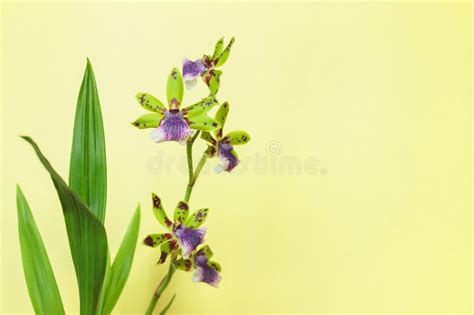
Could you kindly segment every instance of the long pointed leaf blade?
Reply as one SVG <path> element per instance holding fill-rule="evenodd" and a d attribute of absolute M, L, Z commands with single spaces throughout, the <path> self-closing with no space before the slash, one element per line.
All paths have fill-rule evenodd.
<path fill-rule="evenodd" d="M 126 232 L 112 266 L 110 280 L 106 292 L 103 310 L 103 314 L 110 314 L 112 311 L 124 287 L 130 272 L 133 260 L 138 237 L 140 222 L 140 206 L 138 206 Z"/>
<path fill-rule="evenodd" d="M 82 200 L 99 219 L 103 223 L 105 219 L 106 196 L 107 186 L 106 158 L 104 130 L 98 93 L 95 78 L 92 67 L 88 59 L 87 64 L 79 94 L 76 109 L 73 139 L 70 162 L 69 177 L 69 187 L 81 196 Z"/>
<path fill-rule="evenodd" d="M 25 277 L 31 301 L 36 314 L 65 314 L 61 298 L 55 278 L 46 250 L 27 201 L 20 187 L 17 185 L 17 200 L 18 224 L 21 252 Z"/>
<path fill-rule="evenodd" d="M 107 256 L 107 239 L 105 229 L 103 225 L 100 221 L 81 200 L 80 196 L 68 187 L 66 183 L 54 169 L 40 150 L 37 144 L 29 137 L 21 137 L 31 144 L 39 159 L 50 175 L 58 194 L 62 207 L 66 225 L 69 243 L 79 287 L 80 303 L 80 313 L 86 315 L 94 314 L 97 309 L 106 268 Z"/>

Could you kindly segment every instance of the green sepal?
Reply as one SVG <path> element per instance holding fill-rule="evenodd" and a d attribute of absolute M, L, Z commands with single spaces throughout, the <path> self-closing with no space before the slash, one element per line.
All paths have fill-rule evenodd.
<path fill-rule="evenodd" d="M 219 108 L 215 116 L 215 120 L 219 123 L 221 127 L 215 131 L 215 133 L 218 139 L 222 137 L 222 131 L 224 127 L 228 114 L 230 107 L 229 103 L 228 102 L 224 102 Z"/>
<path fill-rule="evenodd" d="M 177 68 L 173 68 L 168 78 L 167 83 L 167 98 L 168 104 L 171 109 L 175 108 L 179 108 L 181 104 L 183 99 L 184 89 L 183 79 L 181 73 Z"/>
<path fill-rule="evenodd" d="M 207 142 L 213 145 L 215 145 L 217 144 L 217 140 L 215 140 L 209 132 L 205 132 L 205 131 L 201 133 L 201 138 Z"/>
<path fill-rule="evenodd" d="M 243 131 L 233 131 L 228 133 L 227 133 L 223 139 L 223 141 L 227 141 L 231 143 L 233 145 L 240 145 L 245 144 L 251 140 L 250 136 L 247 132 Z"/>
<path fill-rule="evenodd" d="M 185 224 L 187 227 L 196 228 L 200 227 L 205 221 L 209 212 L 209 208 L 204 208 L 196 211 L 186 220 Z"/>
<path fill-rule="evenodd" d="M 220 127 L 216 120 L 206 115 L 199 115 L 201 116 L 188 117 L 189 127 L 193 129 L 204 131 L 211 131 L 216 129 Z"/>
<path fill-rule="evenodd" d="M 216 67 L 219 67 L 223 65 L 227 60 L 230 53 L 231 48 L 235 40 L 235 39 L 233 36 L 231 40 L 225 49 L 217 59 Z"/>
<path fill-rule="evenodd" d="M 164 242 L 169 240 L 172 238 L 172 234 L 170 233 L 161 233 L 159 234 L 150 234 L 143 240 L 143 244 L 147 246 L 155 248 L 156 247 L 160 245 Z"/>
<path fill-rule="evenodd" d="M 156 195 L 157 194 L 152 193 L 153 208 L 153 212 L 156 218 L 161 225 L 169 230 L 173 229 L 172 228 L 172 223 L 168 218 L 162 205 L 161 199 Z"/>
<path fill-rule="evenodd" d="M 213 55 L 211 59 L 214 60 L 219 56 L 220 56 L 224 48 L 224 38 L 220 38 L 216 44 L 215 43 L 215 47 Z"/>
<path fill-rule="evenodd" d="M 209 267 L 210 267 L 217 271 L 217 272 L 221 272 L 222 270 L 222 269 L 219 263 L 218 263 L 214 261 L 208 261 L 207 263 Z"/>
<path fill-rule="evenodd" d="M 204 245 L 196 252 L 195 256 L 202 255 L 206 256 L 208 259 L 212 258 L 213 254 L 213 253 L 211 249 L 208 245 Z"/>
<path fill-rule="evenodd" d="M 184 201 L 180 201 L 176 207 L 174 213 L 174 222 L 178 222 L 183 223 L 187 219 L 189 212 L 189 205 Z"/>
<path fill-rule="evenodd" d="M 212 95 L 216 95 L 219 89 L 220 83 L 220 76 L 222 75 L 222 71 L 218 70 L 210 70 L 206 72 L 205 72 L 202 77 L 204 81 L 209 88 L 210 94 Z"/>
<path fill-rule="evenodd" d="M 193 266 L 193 261 L 190 259 L 185 259 L 181 258 L 173 262 L 173 263 L 176 269 L 184 271 L 191 271 Z"/>
<path fill-rule="evenodd" d="M 140 129 L 155 128 L 157 128 L 160 124 L 160 123 L 163 118 L 163 114 L 153 113 L 148 113 L 150 114 L 145 114 L 136 119 L 132 124 L 134 126 Z"/>
<path fill-rule="evenodd" d="M 147 93 L 140 93 L 136 94 L 136 99 L 144 109 L 157 113 L 162 113 L 166 108 L 162 102 L 153 96 Z"/>
<path fill-rule="evenodd" d="M 205 150 L 205 154 L 210 158 L 214 157 L 216 155 L 217 151 L 217 147 L 213 145 L 208 145 L 207 149 Z"/>
<path fill-rule="evenodd" d="M 184 116 L 188 117 L 192 117 L 205 114 L 211 110 L 214 106 L 218 105 L 217 101 L 216 101 L 214 96 L 209 96 L 196 103 L 189 106 L 188 106 L 181 111 Z"/>
<path fill-rule="evenodd" d="M 166 260 L 169 254 L 176 250 L 178 247 L 177 241 L 173 239 L 170 240 L 161 244 L 160 248 L 161 252 L 161 255 L 157 263 L 158 264 L 162 264 L 167 261 Z"/>

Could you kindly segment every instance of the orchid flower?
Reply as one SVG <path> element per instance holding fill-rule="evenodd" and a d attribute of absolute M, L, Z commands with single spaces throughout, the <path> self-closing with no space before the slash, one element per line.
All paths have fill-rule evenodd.
<path fill-rule="evenodd" d="M 201 137 L 208 142 L 209 146 L 206 152 L 209 157 L 213 157 L 217 154 L 222 164 L 217 165 L 215 169 L 216 173 L 221 173 L 222 171 L 231 172 L 240 162 L 237 154 L 234 149 L 234 145 L 240 145 L 245 144 L 250 141 L 250 135 L 244 131 L 232 131 L 223 136 L 223 129 L 229 110 L 229 105 L 226 101 L 220 107 L 216 114 L 215 119 L 220 125 L 214 132 L 214 138 L 210 132 L 203 132 Z"/>
<path fill-rule="evenodd" d="M 174 68 L 168 78 L 167 83 L 167 94 L 168 108 L 166 108 L 162 102 L 150 94 L 144 93 L 138 93 L 136 96 L 137 101 L 147 110 L 153 112 L 141 116 L 131 124 L 141 129 L 153 128 L 151 135 L 152 140 L 158 143 L 165 141 L 175 141 L 184 144 L 189 136 L 193 133 L 192 129 L 206 131 L 212 131 L 220 126 L 214 119 L 206 115 L 214 106 L 218 104 L 214 96 L 210 96 L 190 106 L 181 109 L 184 90 L 183 85 L 183 81 L 180 71 Z"/>
<path fill-rule="evenodd" d="M 181 254 L 183 259 L 188 259 L 196 248 L 203 243 L 206 231 L 205 227 L 200 228 L 207 216 L 209 209 L 206 208 L 197 210 L 189 217 L 189 205 L 184 201 L 180 201 L 176 207 L 174 212 L 173 223 L 167 216 L 160 199 L 157 195 L 152 194 L 153 206 L 153 211 L 156 218 L 161 225 L 169 231 L 166 233 L 154 234 L 150 234 L 144 239 L 143 244 L 153 248 L 160 246 L 161 254 L 158 264 L 164 263 L 170 254 L 175 255 Z"/>
<path fill-rule="evenodd" d="M 216 95 L 218 91 L 220 83 L 220 78 L 222 71 L 216 69 L 224 64 L 227 60 L 230 53 L 230 50 L 235 40 L 234 36 L 224 50 L 224 41 L 222 37 L 216 44 L 213 55 L 205 55 L 200 59 L 193 61 L 189 59 L 184 59 L 182 68 L 185 84 L 187 89 L 191 89 L 196 85 L 198 77 L 202 77 L 203 80 L 209 88 L 211 94 Z"/>

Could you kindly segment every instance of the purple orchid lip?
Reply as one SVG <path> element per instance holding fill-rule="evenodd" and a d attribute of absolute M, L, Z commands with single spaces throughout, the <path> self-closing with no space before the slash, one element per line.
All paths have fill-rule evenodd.
<path fill-rule="evenodd" d="M 197 255 L 195 258 L 195 263 L 196 267 L 195 271 L 193 275 L 193 282 L 204 282 L 213 286 L 217 287 L 222 278 L 218 271 L 208 265 L 208 258 L 203 255 Z"/>
<path fill-rule="evenodd" d="M 186 260 L 190 256 L 192 251 L 197 248 L 201 244 L 202 244 L 204 240 L 204 236 L 206 232 L 206 228 L 205 227 L 197 229 L 188 228 L 183 225 L 179 225 L 174 232 L 180 243 L 182 250 L 182 255 Z"/>
<path fill-rule="evenodd" d="M 225 142 L 219 144 L 219 158 L 222 162 L 222 164 L 217 166 L 215 171 L 219 173 L 223 171 L 230 172 L 240 163 L 240 161 L 232 152 L 233 148 L 232 144 Z"/>
<path fill-rule="evenodd" d="M 158 143 L 165 141 L 176 141 L 181 143 L 185 143 L 186 139 L 192 134 L 192 130 L 190 129 L 188 124 L 182 114 L 179 110 L 172 110 L 165 112 L 165 116 L 161 122 L 160 126 L 152 131 L 151 136 L 152 140 Z"/>
<path fill-rule="evenodd" d="M 193 87 L 196 83 L 197 82 L 197 78 L 205 71 L 206 71 L 206 67 L 203 63 L 201 59 L 198 59 L 194 61 L 194 62 L 188 59 L 184 59 L 182 69 L 183 74 L 183 78 L 186 86 L 189 89 Z"/>

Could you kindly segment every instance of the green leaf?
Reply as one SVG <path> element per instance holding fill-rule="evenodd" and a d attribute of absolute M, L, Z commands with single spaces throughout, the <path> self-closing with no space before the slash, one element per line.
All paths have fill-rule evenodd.
<path fill-rule="evenodd" d="M 169 302 L 165 307 L 160 313 L 160 315 L 166 315 L 167 312 L 170 308 L 172 304 L 175 299 L 176 295 L 176 293 L 175 293 Z"/>
<path fill-rule="evenodd" d="M 209 208 L 204 208 L 196 211 L 186 220 L 185 225 L 188 227 L 197 228 L 201 226 L 204 223 L 207 216 L 209 212 Z"/>
<path fill-rule="evenodd" d="M 168 103 L 171 109 L 175 108 L 179 108 L 181 104 L 183 99 L 184 89 L 183 79 L 181 73 L 177 68 L 173 68 L 168 78 L 167 83 L 167 97 Z"/>
<path fill-rule="evenodd" d="M 162 113 L 166 108 L 161 101 L 154 97 L 154 96 L 147 93 L 137 93 L 135 97 L 136 99 L 144 109 L 157 113 Z"/>
<path fill-rule="evenodd" d="M 215 45 L 215 47 L 214 52 L 211 59 L 214 60 L 221 54 L 224 48 L 224 38 L 220 38 L 218 42 Z"/>
<path fill-rule="evenodd" d="M 36 143 L 29 137 L 21 137 L 32 145 L 39 159 L 50 175 L 52 179 L 60 200 L 65 220 L 70 248 L 76 273 L 79 288 L 80 302 L 80 313 L 86 315 L 95 313 L 97 309 L 106 269 L 107 257 L 107 239 L 105 230 L 102 223 L 89 209 L 81 200 L 80 196 L 68 187 L 66 183 L 54 169 L 46 158 L 42 153 Z"/>
<path fill-rule="evenodd" d="M 18 185 L 16 192 L 17 198 L 18 225 L 21 251 L 23 264 L 23 268 L 30 298 L 32 304 L 36 314 L 65 314 L 61 298 L 55 278 L 45 247 L 26 199 L 20 187 Z"/>
<path fill-rule="evenodd" d="M 105 218 L 106 204 L 107 181 L 106 160 L 104 131 L 99 99 L 95 78 L 90 62 L 87 59 L 87 64 L 79 94 L 77 103 L 70 161 L 69 178 L 69 187 L 74 191 L 78 193 L 82 200 L 103 224 Z"/>
<path fill-rule="evenodd" d="M 180 201 L 176 207 L 174 213 L 174 221 L 177 222 L 183 223 L 187 218 L 189 213 L 189 205 L 184 201 Z"/>
<path fill-rule="evenodd" d="M 155 128 L 159 126 L 163 116 L 156 113 L 148 113 L 150 114 L 145 114 L 141 116 L 133 122 L 131 124 L 140 129 Z"/>
<path fill-rule="evenodd" d="M 111 276 L 111 263 L 110 252 L 108 249 L 107 254 L 107 258 L 106 269 L 103 283 L 100 295 L 98 308 L 97 309 L 97 314 L 103 314 L 104 304 L 106 296 L 108 285 L 109 287 Z"/>
<path fill-rule="evenodd" d="M 140 222 L 140 206 L 138 206 L 125 234 L 112 266 L 111 271 L 110 280 L 106 292 L 103 310 L 102 314 L 110 314 L 115 306 L 128 278 L 131 268 L 133 260 L 138 237 Z"/>
<path fill-rule="evenodd" d="M 243 131 L 233 131 L 228 133 L 227 133 L 225 137 L 224 136 L 223 141 L 228 141 L 233 145 L 240 145 L 245 144 L 251 140 L 250 136 L 247 132 Z"/>
<path fill-rule="evenodd" d="M 215 133 L 218 138 L 222 137 L 223 130 L 228 114 L 230 107 L 229 103 L 228 102 L 224 102 L 220 107 L 217 112 L 215 116 L 215 120 L 220 124 L 220 128 L 218 128 L 215 132 Z"/>
<path fill-rule="evenodd" d="M 156 194 L 152 193 L 153 211 L 154 214 L 156 218 L 161 225 L 169 230 L 171 230 L 172 226 L 172 223 L 168 218 L 163 207 L 161 200 Z"/>
<path fill-rule="evenodd" d="M 223 65 L 227 60 L 229 56 L 231 48 L 235 40 L 235 39 L 233 36 L 231 40 L 225 49 L 222 53 L 217 59 L 217 62 L 216 67 L 219 67 Z"/>
<path fill-rule="evenodd" d="M 161 233 L 159 234 L 150 234 L 143 240 L 143 244 L 147 246 L 155 248 L 156 247 L 160 245 L 164 242 L 171 239 L 172 238 L 172 234 L 170 233 Z"/>
<path fill-rule="evenodd" d="M 181 111 L 186 117 L 192 117 L 205 114 L 211 110 L 214 106 L 218 105 L 217 101 L 216 101 L 214 96 L 209 96 L 196 103 L 192 105 L 188 106 Z"/>
<path fill-rule="evenodd" d="M 190 117 L 188 119 L 189 123 L 189 127 L 193 129 L 205 131 L 211 131 L 216 129 L 220 126 L 217 122 L 217 121 L 210 117 L 206 115 L 202 115 L 198 116 Z"/>

